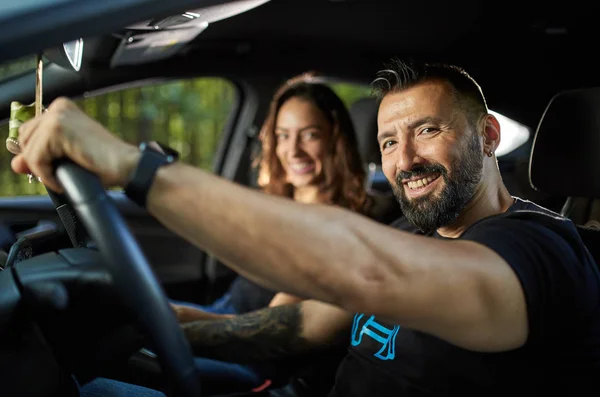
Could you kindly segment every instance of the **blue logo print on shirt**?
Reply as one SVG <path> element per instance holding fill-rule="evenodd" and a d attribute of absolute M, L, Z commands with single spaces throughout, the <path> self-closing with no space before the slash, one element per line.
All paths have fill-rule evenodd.
<path fill-rule="evenodd" d="M 382 345 L 381 349 L 373 355 L 380 360 L 393 360 L 395 357 L 395 348 L 396 336 L 400 328 L 400 325 L 395 325 L 393 329 L 390 329 L 380 324 L 375 320 L 375 316 L 371 315 L 369 319 L 363 325 L 359 333 L 358 331 L 360 322 L 364 315 L 363 313 L 357 313 L 354 317 L 352 331 L 352 337 L 351 342 L 352 346 L 356 346 L 360 345 L 364 334 Z"/>

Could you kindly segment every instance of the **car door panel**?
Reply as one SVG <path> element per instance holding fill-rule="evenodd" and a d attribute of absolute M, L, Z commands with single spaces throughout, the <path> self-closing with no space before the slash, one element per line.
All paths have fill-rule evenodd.
<path fill-rule="evenodd" d="M 204 255 L 202 251 L 167 229 L 145 211 L 139 208 L 127 199 L 122 192 L 110 191 L 110 195 L 125 218 L 149 261 L 155 273 L 167 289 L 173 289 L 177 284 L 199 282 L 203 276 L 203 269 L 202 264 Z M 56 212 L 54 205 L 48 196 L 28 196 L 20 197 L 0 198 L 0 247 L 6 250 L 9 248 L 9 242 L 13 242 L 25 233 L 39 231 L 42 227 L 47 229 L 53 225 L 64 235 L 64 229 Z"/>

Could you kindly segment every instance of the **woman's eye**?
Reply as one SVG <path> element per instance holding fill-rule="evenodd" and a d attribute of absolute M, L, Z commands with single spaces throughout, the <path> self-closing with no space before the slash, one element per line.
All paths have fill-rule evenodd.
<path fill-rule="evenodd" d="M 319 136 L 318 132 L 316 131 L 307 131 L 309 132 L 305 132 L 304 135 L 305 139 L 309 140 L 318 138 Z"/>
<path fill-rule="evenodd" d="M 279 141 L 284 140 L 288 138 L 288 134 L 284 133 L 278 133 L 280 134 L 276 134 L 276 140 Z"/>

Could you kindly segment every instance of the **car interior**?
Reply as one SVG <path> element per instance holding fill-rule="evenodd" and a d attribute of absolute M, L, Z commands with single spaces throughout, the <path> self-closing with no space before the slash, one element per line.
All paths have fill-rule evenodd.
<path fill-rule="evenodd" d="M 598 191 L 596 187 L 598 163 L 594 150 L 597 146 L 598 134 L 598 122 L 597 111 L 600 97 L 598 88 L 568 90 L 558 93 L 549 103 L 537 129 L 531 154 L 529 175 L 532 186 L 537 190 L 550 194 L 567 197 L 559 214 L 571 219 L 578 229 L 588 249 L 598 263 L 599 258 L 599 219 L 594 211 L 597 204 Z M 555 157 L 565 153 L 578 153 L 565 162 L 557 162 Z M 576 180 L 566 186 L 556 182 L 577 174 Z M 564 131 L 569 130 L 569 139 L 565 139 Z"/>
<path fill-rule="evenodd" d="M 593 62 L 582 59 L 598 35 L 591 12 L 575 4 L 518 6 L 516 2 L 459 1 L 391 2 L 380 0 L 290 0 L 170 1 L 140 0 L 129 2 L 106 0 L 93 5 L 82 2 L 40 2 L 35 6 L 0 10 L 0 98 L 0 133 L 8 137 L 12 101 L 28 104 L 35 102 L 37 59 L 43 59 L 43 106 L 62 96 L 70 97 L 85 111 L 124 139 L 136 143 L 153 138 L 179 150 L 182 160 L 244 185 L 257 189 L 255 157 L 260 150 L 258 133 L 275 89 L 288 78 L 310 70 L 318 72 L 344 101 L 350 112 L 367 177 L 364 184 L 375 203 L 375 219 L 388 225 L 402 214 L 382 171 L 379 147 L 376 142 L 378 101 L 371 95 L 370 82 L 392 57 L 410 57 L 453 63 L 465 68 L 481 86 L 489 107 L 500 118 L 504 145 L 497 155 L 502 177 L 511 194 L 534 202 L 573 220 L 592 254 L 598 258 L 598 232 L 600 228 L 600 163 L 597 159 L 600 131 L 600 77 Z M 0 395 L 42 396 L 77 395 L 71 377 L 74 372 L 81 383 L 107 372 L 127 380 L 133 357 L 142 381 L 148 381 L 157 372 L 156 360 L 140 359 L 138 350 L 143 346 L 136 323 L 156 342 L 161 370 L 175 385 L 172 395 L 198 395 L 197 381 L 189 376 L 191 357 L 181 336 L 166 319 L 164 297 L 206 304 L 221 296 L 237 275 L 213 257 L 180 238 L 127 199 L 122 190 L 105 190 L 88 175 L 64 162 L 57 171 L 69 189 L 66 197 L 51 197 L 41 183 L 14 174 L 10 168 L 11 153 L 0 150 L 0 335 Z M 65 43 L 78 43 L 79 62 L 67 59 Z M 150 300 L 157 313 L 140 316 L 134 310 Z M 111 205 L 94 207 L 89 200 L 107 194 Z M 78 245 L 72 233 L 86 233 L 92 240 Z M 146 280 L 126 293 L 128 279 Z M 132 266 L 101 266 L 107 259 Z M 286 372 L 273 385 L 288 383 L 290 374 Z M 74 216 L 67 203 L 77 209 Z"/>

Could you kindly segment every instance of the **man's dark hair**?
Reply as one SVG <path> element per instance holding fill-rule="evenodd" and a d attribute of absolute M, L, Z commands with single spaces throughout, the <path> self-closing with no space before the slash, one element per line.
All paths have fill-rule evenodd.
<path fill-rule="evenodd" d="M 386 95 L 410 88 L 424 81 L 437 80 L 446 81 L 452 87 L 453 93 L 458 104 L 466 113 L 470 122 L 474 124 L 478 121 L 480 117 L 488 113 L 486 101 L 481 89 L 477 82 L 463 69 L 454 65 L 438 63 L 429 63 L 412 60 L 406 61 L 394 59 L 378 72 L 377 76 L 371 85 L 374 93 L 380 101 Z"/>

